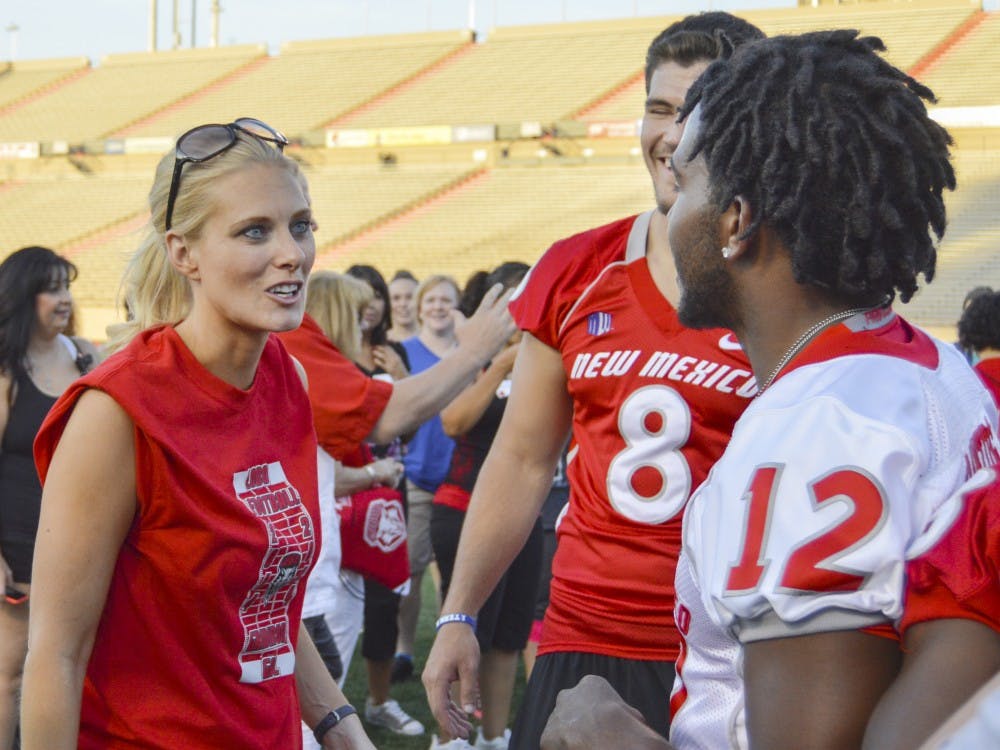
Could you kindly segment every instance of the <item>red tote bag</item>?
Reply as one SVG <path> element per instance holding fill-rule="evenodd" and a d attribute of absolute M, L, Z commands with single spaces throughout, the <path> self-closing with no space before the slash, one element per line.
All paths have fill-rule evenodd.
<path fill-rule="evenodd" d="M 402 496 L 397 489 L 386 487 L 374 487 L 341 499 L 339 506 L 342 553 L 342 567 L 373 579 L 391 589 L 396 589 L 409 581 L 410 573 L 407 544 L 407 528 Z"/>

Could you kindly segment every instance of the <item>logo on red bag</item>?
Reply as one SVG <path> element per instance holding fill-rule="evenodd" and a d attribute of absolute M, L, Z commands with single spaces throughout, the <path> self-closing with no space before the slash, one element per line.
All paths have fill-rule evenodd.
<path fill-rule="evenodd" d="M 375 499 L 369 504 L 365 518 L 364 533 L 364 540 L 369 546 L 377 548 L 386 553 L 390 553 L 404 543 L 406 539 L 406 523 L 402 505 L 398 500 Z"/>

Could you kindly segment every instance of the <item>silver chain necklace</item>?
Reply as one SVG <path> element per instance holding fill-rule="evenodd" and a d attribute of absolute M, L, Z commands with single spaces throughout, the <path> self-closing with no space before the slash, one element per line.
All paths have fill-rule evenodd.
<path fill-rule="evenodd" d="M 777 376 L 802 349 L 824 330 L 835 323 L 845 320 L 859 313 L 867 313 L 885 305 L 884 301 L 877 305 L 869 307 L 854 308 L 831 315 L 808 328 L 785 353 L 760 387 L 755 397 L 759 397 L 773 382 Z"/>

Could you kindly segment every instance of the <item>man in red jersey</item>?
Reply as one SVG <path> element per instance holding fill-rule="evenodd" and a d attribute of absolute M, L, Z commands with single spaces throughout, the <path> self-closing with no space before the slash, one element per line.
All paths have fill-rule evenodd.
<path fill-rule="evenodd" d="M 681 513 L 692 489 L 701 483 L 727 443 L 733 424 L 757 390 L 746 359 L 732 335 L 726 330 L 692 331 L 677 321 L 675 271 L 666 238 L 667 214 L 675 195 L 669 159 L 681 136 L 676 117 L 688 87 L 714 59 L 729 53 L 734 45 L 764 36 L 758 29 L 726 13 L 706 13 L 672 24 L 651 43 L 646 62 L 647 99 L 641 142 L 659 208 L 558 242 L 539 261 L 511 303 L 511 311 L 525 335 L 517 361 L 509 409 L 475 488 L 437 638 L 423 676 L 434 715 L 450 735 L 466 736 L 469 724 L 448 698 L 449 683 L 461 679 L 463 711 L 469 712 L 474 701 L 478 648 L 469 622 L 522 544 L 541 507 L 567 431 L 574 429 L 568 465 L 571 499 L 559 527 L 550 598 L 536 663 L 509 746 L 535 749 L 559 690 L 573 686 L 587 673 L 605 676 L 660 734 L 666 735 L 678 639 L 673 620 L 673 567 L 679 551 Z M 509 476 L 520 479 L 512 494 Z"/>
<path fill-rule="evenodd" d="M 877 706 L 865 736 L 866 747 L 895 750 L 917 747 L 954 711 L 1000 669 L 1000 479 L 995 468 L 979 472 L 938 511 L 932 525 L 923 536 L 921 548 L 912 548 L 906 570 L 907 579 L 903 613 L 899 626 L 904 654 L 902 671 Z"/>
<path fill-rule="evenodd" d="M 920 272 L 929 280 L 945 222 L 943 191 L 954 187 L 947 133 L 928 117 L 922 102 L 933 94 L 880 57 L 882 41 L 843 30 L 764 40 L 712 65 L 692 87 L 685 102 L 686 130 L 672 160 L 678 185 L 669 235 L 683 288 L 680 317 L 692 325 L 731 325 L 760 377 L 760 396 L 744 413 L 723 456 L 685 509 L 683 552 L 677 566 L 677 619 L 684 635 L 684 659 L 678 663 L 671 741 L 677 749 L 915 747 L 920 739 L 875 741 L 865 736 L 874 713 L 903 718 L 910 730 L 949 706 L 951 685 L 986 679 L 997 667 L 997 571 L 990 496 L 954 501 L 965 478 L 997 461 L 996 408 L 955 349 L 920 332 L 891 310 L 891 298 L 910 299 Z M 599 678 L 590 678 L 553 713 L 544 748 L 608 746 L 583 735 L 587 727 L 628 748 L 666 747 Z M 894 691 L 901 654 L 888 626 L 903 620 L 906 661 L 932 658 L 922 680 L 899 680 L 938 698 L 922 708 L 905 700 L 879 707 Z M 885 126 L 906 111 L 906 133 Z M 977 664 L 959 663 L 972 646 Z M 938 624 L 948 629 L 950 646 L 944 646 Z M 576 722 L 564 710 L 577 705 Z"/>
<path fill-rule="evenodd" d="M 437 413 L 460 393 L 509 338 L 512 332 L 509 317 L 503 307 L 507 297 L 498 286 L 487 293 L 480 307 L 458 333 L 459 345 L 450 355 L 432 368 L 392 384 L 369 377 L 337 349 L 313 319 L 307 314 L 298 328 L 278 335 L 281 340 L 306 371 L 314 421 L 320 446 L 339 462 L 366 440 L 379 444 L 386 443 L 412 430 Z"/>

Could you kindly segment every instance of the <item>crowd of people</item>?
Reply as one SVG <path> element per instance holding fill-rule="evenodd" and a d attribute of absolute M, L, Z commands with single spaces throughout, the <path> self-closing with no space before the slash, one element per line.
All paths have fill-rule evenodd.
<path fill-rule="evenodd" d="M 847 29 L 773 38 L 727 12 L 692 14 L 655 35 L 646 52 L 641 148 L 652 185 L 651 210 L 558 241 L 532 266 L 513 260 L 459 282 L 448 276 L 356 265 L 339 272 L 315 270 L 314 217 L 307 182 L 279 130 L 254 118 L 192 128 L 159 163 L 149 195 L 150 223 L 122 281 L 128 315 L 100 349 L 74 335 L 73 264 L 47 248 L 23 248 L 0 264 L 0 474 L 0 748 L 371 748 L 365 724 L 451 750 L 565 748 L 976 748 L 1000 746 L 994 711 L 1000 700 L 1000 427 L 1000 291 L 977 287 L 961 306 L 957 344 L 936 341 L 896 310 L 935 276 L 936 244 L 946 230 L 944 194 L 956 186 L 946 131 L 926 114 L 933 92 L 884 60 L 882 41 Z M 419 674 L 436 727 L 425 727 L 393 687 Z M 437 612 L 433 647 L 418 653 L 417 618 L 429 606 Z M 360 647 L 366 694 L 346 697 L 343 680 Z M 528 679 L 518 706 L 513 699 L 522 654 Z M 437 600 L 421 601 L 429 571 Z"/>

